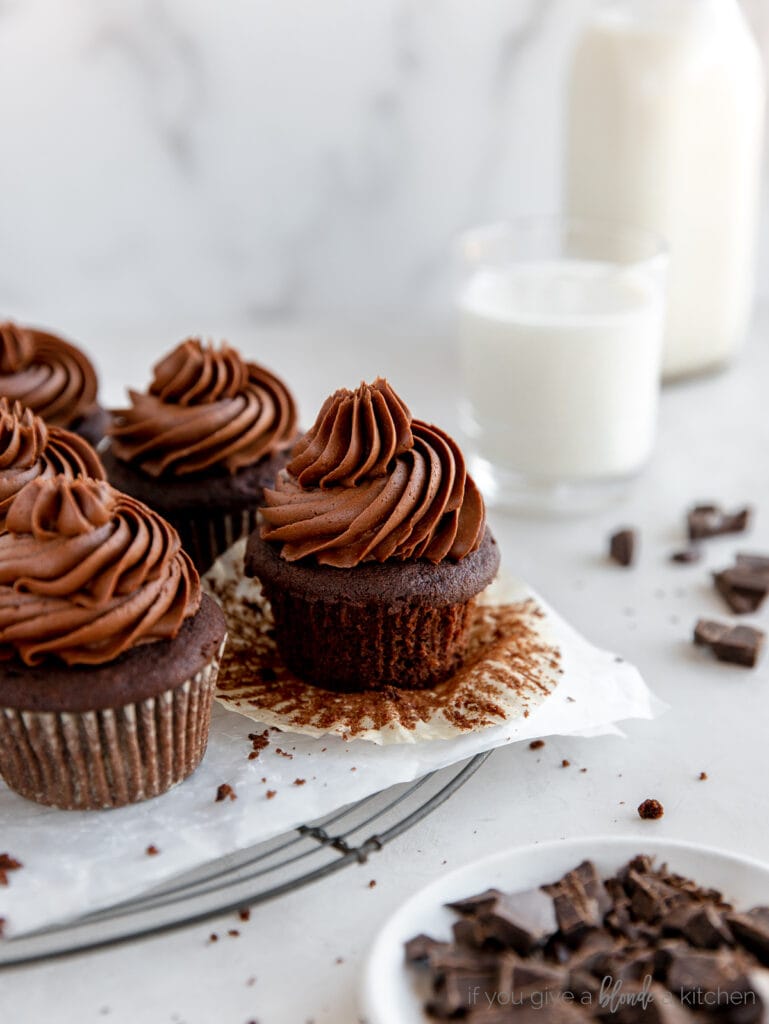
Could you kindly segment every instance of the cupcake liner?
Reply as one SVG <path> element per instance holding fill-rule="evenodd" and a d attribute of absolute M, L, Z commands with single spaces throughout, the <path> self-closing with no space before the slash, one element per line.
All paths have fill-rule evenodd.
<path fill-rule="evenodd" d="M 0 743 L 3 779 L 11 789 L 32 801 L 65 809 L 98 809 L 124 806 L 160 795 L 192 773 L 204 755 L 208 738 L 212 700 L 224 645 L 223 641 L 215 657 L 190 679 L 153 697 L 113 709 L 75 713 L 0 709 Z"/>
<path fill-rule="evenodd" d="M 371 603 L 362 605 L 337 601 L 306 600 L 263 582 L 264 591 L 272 606 L 277 643 L 287 666 L 299 676 L 331 690 L 354 691 L 377 689 L 388 686 L 404 689 L 420 689 L 449 676 L 461 662 L 465 649 L 474 604 L 473 600 L 436 607 L 415 600 L 402 602 L 397 608 Z"/>
<path fill-rule="evenodd" d="M 207 571 L 219 556 L 243 536 L 248 536 L 257 526 L 257 507 L 232 511 L 218 510 L 214 508 L 199 512 L 162 513 L 175 528 L 180 536 L 182 545 L 192 559 L 195 566 L 201 574 Z"/>

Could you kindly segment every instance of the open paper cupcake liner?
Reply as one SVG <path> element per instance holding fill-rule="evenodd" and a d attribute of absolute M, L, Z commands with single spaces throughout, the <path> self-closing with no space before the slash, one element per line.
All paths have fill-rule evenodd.
<path fill-rule="evenodd" d="M 378 744 L 413 743 L 450 739 L 526 718 L 554 691 L 561 677 L 561 653 L 548 616 L 531 592 L 512 581 L 499 579 L 478 596 L 472 607 L 468 646 L 464 662 L 449 678 L 426 690 L 404 690 L 389 686 L 374 690 L 347 693 L 321 688 L 294 675 L 283 662 L 277 646 L 271 609 L 258 582 L 241 575 L 245 541 L 241 541 L 220 558 L 204 579 L 204 585 L 223 607 L 230 637 L 215 696 L 226 707 L 265 725 L 311 736 L 337 735 L 345 740 L 362 739 Z"/>
<path fill-rule="evenodd" d="M 192 773 L 201 761 L 207 744 L 213 695 L 225 642 L 212 660 L 194 676 L 152 698 L 113 709 L 75 713 L 0 709 L 1 772 L 8 786 L 24 797 L 64 809 L 96 809 L 125 806 L 162 794 Z"/>

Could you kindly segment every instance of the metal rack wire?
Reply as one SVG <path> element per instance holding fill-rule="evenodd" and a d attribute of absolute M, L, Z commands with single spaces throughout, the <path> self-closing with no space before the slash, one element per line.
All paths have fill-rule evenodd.
<path fill-rule="evenodd" d="M 173 880 L 149 893 L 76 920 L 0 943 L 0 968 L 33 963 L 113 945 L 133 939 L 152 936 L 261 903 L 321 879 L 351 864 L 361 863 L 434 811 L 471 777 L 488 757 L 489 752 L 407 784 L 388 789 L 337 811 L 312 824 L 302 826 L 269 841 L 212 862 Z"/>

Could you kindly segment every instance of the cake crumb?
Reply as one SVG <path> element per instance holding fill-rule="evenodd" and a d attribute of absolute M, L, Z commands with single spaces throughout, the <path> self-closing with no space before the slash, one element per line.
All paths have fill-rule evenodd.
<path fill-rule="evenodd" d="M 587 773 L 588 769 L 587 767 L 583 767 L 579 769 L 581 773 Z"/>
<path fill-rule="evenodd" d="M 306 781 L 305 779 L 301 778 L 296 778 L 293 783 L 294 786 L 301 786 L 305 785 Z"/>
<path fill-rule="evenodd" d="M 374 879 L 373 879 L 369 881 L 368 886 L 371 889 L 375 888 L 377 884 L 376 880 Z"/>
<path fill-rule="evenodd" d="M 227 783 L 222 783 L 217 789 L 215 800 L 215 802 L 220 802 L 225 800 L 228 798 L 231 800 L 237 800 L 237 795 L 233 787 Z"/>
<path fill-rule="evenodd" d="M 209 935 L 209 940 L 208 938 L 209 943 L 214 943 L 218 942 L 219 937 L 217 933 L 214 932 Z"/>
<path fill-rule="evenodd" d="M 275 748 L 275 753 L 278 755 L 288 759 L 293 759 L 294 755 L 280 748 Z"/>
<path fill-rule="evenodd" d="M 146 849 L 146 855 L 151 856 L 157 856 L 160 852 L 159 848 L 155 844 L 150 844 Z"/>
<path fill-rule="evenodd" d="M 0 853 L 0 885 L 7 886 L 9 883 L 8 876 L 8 872 L 14 871 L 23 867 L 22 863 L 7 853 Z"/>
<path fill-rule="evenodd" d="M 246 987 L 252 987 L 255 985 L 256 981 L 257 980 L 255 976 L 250 976 L 246 981 Z"/>
<path fill-rule="evenodd" d="M 272 799 L 276 796 L 277 792 L 276 790 L 267 790 L 266 793 L 266 799 Z"/>
<path fill-rule="evenodd" d="M 571 762 L 567 759 L 563 759 L 561 763 L 561 768 L 566 768 L 570 766 Z"/>
<path fill-rule="evenodd" d="M 645 820 L 656 820 L 662 817 L 664 813 L 663 805 L 657 799 L 645 799 L 639 806 L 637 810 L 640 817 Z"/>
<path fill-rule="evenodd" d="M 533 740 L 529 743 L 529 749 L 534 750 L 542 749 L 545 745 L 545 741 L 541 739 Z"/>
<path fill-rule="evenodd" d="M 239 920 L 243 922 L 247 922 L 250 920 L 251 912 L 249 908 L 243 908 L 238 911 L 238 916 Z"/>
<path fill-rule="evenodd" d="M 249 733 L 247 738 L 251 741 L 252 749 L 248 756 L 250 760 L 258 757 L 261 751 L 269 745 L 269 730 L 265 729 L 262 733 Z"/>
<path fill-rule="evenodd" d="M 702 771 L 701 773 L 700 771 L 699 777 L 698 777 L 700 781 L 704 781 L 708 780 L 708 776 L 706 772 Z"/>
<path fill-rule="evenodd" d="M 228 929 L 228 933 L 227 931 L 228 936 L 233 937 L 239 937 L 241 932 L 237 929 Z"/>

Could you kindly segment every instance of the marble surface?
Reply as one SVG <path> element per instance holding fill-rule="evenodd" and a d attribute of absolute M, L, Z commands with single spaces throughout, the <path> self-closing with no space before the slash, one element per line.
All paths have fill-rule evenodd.
<path fill-rule="evenodd" d="M 491 515 L 507 570 L 520 574 L 592 641 L 633 661 L 670 710 L 656 721 L 627 723 L 627 738 L 552 739 L 537 753 L 519 745 L 497 751 L 468 784 L 436 812 L 367 862 L 255 910 L 247 925 L 230 915 L 159 938 L 49 964 L 0 972 L 0 1021 L 15 1024 L 249 1024 L 359 1024 L 358 995 L 363 959 L 376 932 L 397 904 L 442 873 L 505 847 L 573 836 L 631 836 L 642 849 L 646 837 L 684 839 L 749 854 L 769 863 L 769 797 L 766 786 L 766 732 L 769 703 L 769 654 L 754 672 L 719 664 L 691 645 L 692 625 L 698 616 L 727 616 L 709 578 L 710 570 L 727 564 L 736 550 L 769 551 L 769 481 L 762 467 L 769 444 L 769 419 L 761 416 L 769 373 L 769 315 L 764 315 L 743 358 L 731 372 L 664 390 L 659 440 L 649 469 L 621 503 L 592 518 L 546 522 Z M 458 382 L 455 362 L 443 335 L 340 327 L 271 328 L 266 337 L 278 369 L 290 377 L 308 414 L 351 364 L 364 375 L 380 367 L 390 375 L 415 412 L 454 429 Z M 749 538 L 724 537 L 708 542 L 705 562 L 691 566 L 672 565 L 667 555 L 683 541 L 683 510 L 699 499 L 754 504 L 758 513 Z M 627 571 L 607 562 L 607 534 L 625 522 L 640 527 L 642 543 L 638 566 Z M 121 363 L 107 368 L 107 392 L 113 393 L 147 361 L 154 343 L 147 339 L 121 350 Z M 666 810 L 660 822 L 641 822 L 634 808 L 646 797 L 659 798 Z M 765 607 L 750 620 L 767 629 L 769 613 Z"/>
<path fill-rule="evenodd" d="M 1 0 L 0 13 L 0 312 L 57 326 L 74 336 L 96 323 L 150 323 L 178 313 L 196 324 L 231 316 L 253 323 L 314 313 L 433 314 L 446 304 L 449 241 L 460 227 L 508 214 L 554 211 L 559 206 L 560 120 L 566 62 L 575 31 L 596 0 L 321 0 L 68 0 Z M 769 31 L 767 0 L 744 0 L 761 33 Z"/>

